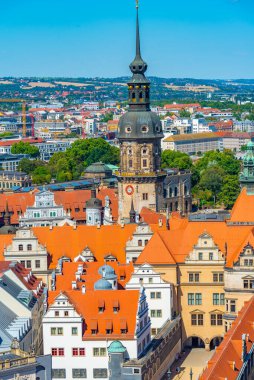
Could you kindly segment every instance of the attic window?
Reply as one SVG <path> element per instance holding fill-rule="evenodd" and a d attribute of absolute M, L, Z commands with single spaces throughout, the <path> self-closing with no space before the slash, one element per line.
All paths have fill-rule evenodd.
<path fill-rule="evenodd" d="M 125 320 L 121 320 L 120 323 L 120 328 L 121 334 L 126 334 L 127 332 L 127 321 L 124 319 Z"/>
<path fill-rule="evenodd" d="M 113 325 L 112 320 L 107 320 L 106 323 L 106 334 L 111 334 L 113 329 Z"/>
<path fill-rule="evenodd" d="M 126 133 L 131 133 L 132 130 L 131 127 L 126 127 L 125 130 Z"/>
<path fill-rule="evenodd" d="M 143 134 L 144 133 L 147 133 L 148 131 L 148 127 L 146 126 L 142 126 L 141 130 Z"/>
<path fill-rule="evenodd" d="M 103 313 L 105 309 L 105 304 L 104 300 L 99 300 L 98 307 L 98 309 L 99 313 Z"/>
<path fill-rule="evenodd" d="M 116 313 L 119 311 L 119 301 L 118 300 L 114 300 L 113 303 L 113 312 Z"/>
<path fill-rule="evenodd" d="M 98 332 L 98 321 L 96 320 L 92 320 L 91 323 L 91 333 L 92 335 L 96 335 Z"/>

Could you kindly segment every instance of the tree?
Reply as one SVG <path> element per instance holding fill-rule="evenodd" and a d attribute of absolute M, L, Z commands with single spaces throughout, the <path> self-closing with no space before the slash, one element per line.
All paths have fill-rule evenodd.
<path fill-rule="evenodd" d="M 11 153 L 14 154 L 27 154 L 34 158 L 39 157 L 40 153 L 38 147 L 34 146 L 27 142 L 20 141 L 20 142 L 13 144 L 11 148 Z"/>
<path fill-rule="evenodd" d="M 202 173 L 198 187 L 203 190 L 209 190 L 211 191 L 215 201 L 216 202 L 217 195 L 219 194 L 222 188 L 223 182 L 223 178 L 225 174 L 224 170 L 221 167 L 217 166 L 213 166 L 208 168 Z"/>
<path fill-rule="evenodd" d="M 240 192 L 240 189 L 239 180 L 237 176 L 228 175 L 223 178 L 223 183 L 221 191 L 219 195 L 219 198 L 226 208 L 232 208 Z"/>
<path fill-rule="evenodd" d="M 179 112 L 179 116 L 183 118 L 189 118 L 191 116 L 190 112 L 186 111 L 188 110 L 183 109 Z"/>
<path fill-rule="evenodd" d="M 42 167 L 38 167 L 33 171 L 32 175 L 32 179 L 33 183 L 37 184 L 41 184 L 50 183 L 51 179 L 52 178 L 48 168 L 44 166 L 40 166 Z"/>
<path fill-rule="evenodd" d="M 187 169 L 191 169 L 193 166 L 191 158 L 186 154 L 185 153 L 169 150 L 164 150 L 162 153 L 162 168 L 178 168 L 181 170 Z"/>
<path fill-rule="evenodd" d="M 28 174 L 32 174 L 34 170 L 38 167 L 45 166 L 45 162 L 44 162 L 40 160 L 31 160 L 27 158 L 23 158 L 19 163 L 18 167 L 19 171 L 24 172 Z"/>

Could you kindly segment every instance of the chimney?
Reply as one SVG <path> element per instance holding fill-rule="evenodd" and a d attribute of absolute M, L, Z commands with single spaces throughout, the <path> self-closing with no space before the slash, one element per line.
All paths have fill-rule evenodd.
<path fill-rule="evenodd" d="M 78 271 L 75 273 L 76 281 L 80 281 L 80 272 Z"/>
<path fill-rule="evenodd" d="M 76 230 L 77 229 L 77 225 L 76 222 L 73 226 L 73 229 Z"/>
<path fill-rule="evenodd" d="M 72 281 L 72 289 L 77 289 L 77 285 L 76 281 Z"/>
<path fill-rule="evenodd" d="M 83 266 L 84 265 L 80 264 L 79 263 L 77 273 L 79 273 L 81 276 L 83 273 Z"/>
<path fill-rule="evenodd" d="M 53 226 L 52 223 L 49 227 L 50 230 L 53 230 Z"/>
<path fill-rule="evenodd" d="M 99 222 L 97 222 L 97 229 L 100 229 L 101 227 L 101 223 Z"/>
<path fill-rule="evenodd" d="M 85 294 L 86 292 L 86 286 L 84 284 L 82 287 L 82 294 Z"/>
<path fill-rule="evenodd" d="M 158 222 L 160 228 L 161 226 L 162 228 L 163 223 L 162 219 L 160 218 Z"/>
<path fill-rule="evenodd" d="M 229 361 L 228 363 L 233 371 L 235 371 L 236 368 L 235 365 L 236 364 L 235 361 Z"/>

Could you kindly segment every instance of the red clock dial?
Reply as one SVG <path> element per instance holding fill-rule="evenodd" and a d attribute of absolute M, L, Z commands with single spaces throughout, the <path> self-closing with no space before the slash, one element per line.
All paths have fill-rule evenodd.
<path fill-rule="evenodd" d="M 134 193 L 134 189 L 133 186 L 129 185 L 128 185 L 125 190 L 128 195 L 132 195 Z"/>

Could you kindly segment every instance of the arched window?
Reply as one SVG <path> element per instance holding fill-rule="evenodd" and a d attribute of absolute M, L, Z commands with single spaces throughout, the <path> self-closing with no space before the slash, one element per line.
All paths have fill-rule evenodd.
<path fill-rule="evenodd" d="M 169 193 L 169 197 L 173 197 L 172 196 L 173 191 L 171 187 L 170 186 Z"/>
<path fill-rule="evenodd" d="M 148 127 L 146 126 L 142 126 L 141 130 L 143 133 L 147 133 L 148 131 Z"/>
<path fill-rule="evenodd" d="M 148 243 L 148 239 L 145 240 L 145 245 L 149 244 Z"/>
<path fill-rule="evenodd" d="M 133 166 L 133 161 L 131 160 L 129 160 L 129 168 L 132 168 Z"/>
<path fill-rule="evenodd" d="M 174 195 L 175 197 L 178 196 L 178 190 L 176 186 L 174 190 Z"/>
<path fill-rule="evenodd" d="M 186 185 L 184 187 L 184 195 L 188 195 L 188 189 Z"/>
<path fill-rule="evenodd" d="M 21 244 L 19 244 L 18 249 L 19 251 L 23 251 L 23 245 Z"/>
<path fill-rule="evenodd" d="M 32 244 L 28 244 L 27 246 L 27 250 L 30 251 L 32 250 Z"/>
<path fill-rule="evenodd" d="M 144 148 L 142 150 L 142 155 L 146 155 L 147 154 L 147 150 L 148 149 Z"/>
<path fill-rule="evenodd" d="M 142 246 L 142 240 L 138 240 L 138 246 Z"/>

